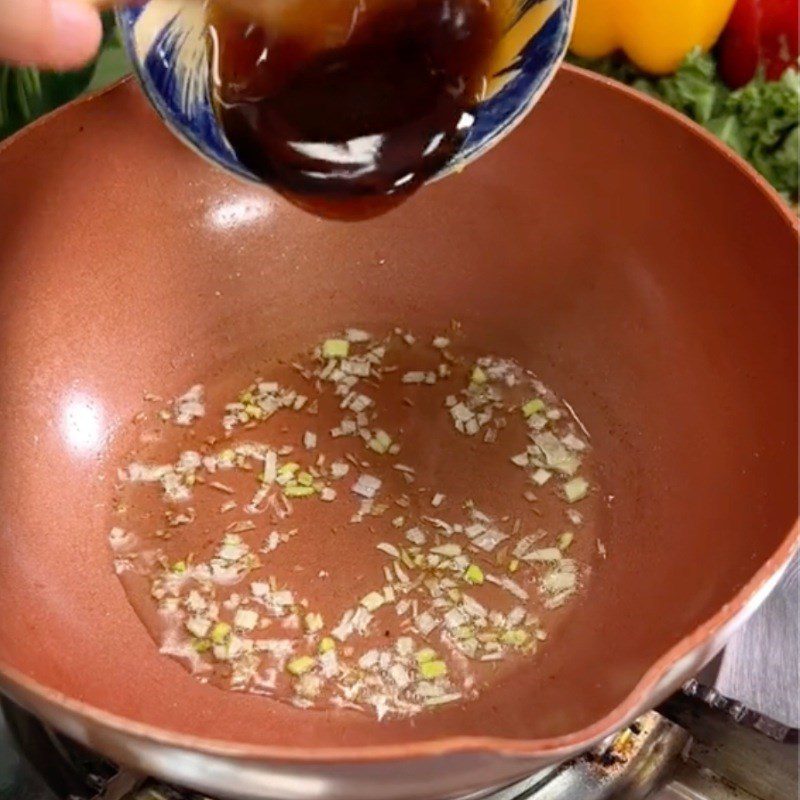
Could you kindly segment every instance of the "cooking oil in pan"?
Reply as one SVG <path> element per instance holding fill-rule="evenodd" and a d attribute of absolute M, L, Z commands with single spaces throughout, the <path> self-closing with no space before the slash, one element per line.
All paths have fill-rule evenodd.
<path fill-rule="evenodd" d="M 154 400 L 142 416 L 136 443 L 121 459 L 120 494 L 110 526 L 114 563 L 132 604 L 165 654 L 181 660 L 199 680 L 240 692 L 266 695 L 307 708 L 355 707 L 377 716 L 405 716 L 471 700 L 531 669 L 563 631 L 603 552 L 598 544 L 602 503 L 594 452 L 572 408 L 515 361 L 484 354 L 459 329 L 445 333 L 369 332 L 353 328 L 280 360 L 262 361 L 263 353 L 240 359 L 241 369 L 225 368 L 171 402 Z"/>

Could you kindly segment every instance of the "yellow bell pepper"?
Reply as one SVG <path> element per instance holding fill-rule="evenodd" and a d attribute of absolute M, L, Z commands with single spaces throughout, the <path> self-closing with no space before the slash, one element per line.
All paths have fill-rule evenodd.
<path fill-rule="evenodd" d="M 600 58 L 620 48 L 639 67 L 647 72 L 662 74 L 673 72 L 689 52 L 697 46 L 706 51 L 716 42 L 732 11 L 735 0 L 578 0 L 576 20 L 570 47 L 576 55 L 588 58 Z"/>

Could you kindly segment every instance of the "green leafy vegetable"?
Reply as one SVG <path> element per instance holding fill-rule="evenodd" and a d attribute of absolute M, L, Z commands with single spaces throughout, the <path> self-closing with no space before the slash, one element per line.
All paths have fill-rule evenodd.
<path fill-rule="evenodd" d="M 795 70 L 788 69 L 779 81 L 767 81 L 759 76 L 739 90 L 731 91 L 718 76 L 713 55 L 694 52 L 689 55 L 674 75 L 655 79 L 638 71 L 630 63 L 613 57 L 591 62 L 575 60 L 578 64 L 618 79 L 666 103 L 705 127 L 751 163 L 775 188 L 793 202 L 797 202 L 800 143 L 800 78 Z"/>

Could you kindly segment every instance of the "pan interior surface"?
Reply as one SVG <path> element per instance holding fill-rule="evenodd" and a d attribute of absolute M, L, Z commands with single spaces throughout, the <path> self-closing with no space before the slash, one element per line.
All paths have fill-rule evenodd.
<path fill-rule="evenodd" d="M 392 214 L 358 225 L 319 221 L 266 193 L 213 172 L 164 132 L 130 83 L 56 116 L 0 151 L 0 321 L 2 450 L 0 454 L 0 665 L 22 673 L 52 692 L 166 731 L 245 745 L 315 748 L 406 743 L 457 735 L 533 739 L 568 734 L 594 723 L 621 703 L 656 660 L 726 605 L 782 543 L 795 520 L 797 503 L 797 308 L 796 237 L 785 216 L 739 166 L 667 115 L 575 72 L 563 71 L 537 111 L 509 140 L 463 174 L 435 185 Z M 480 333 L 483 348 L 518 359 L 576 408 L 591 434 L 606 497 L 599 532 L 608 552 L 564 623 L 527 666 L 470 704 L 383 723 L 349 710 L 312 712 L 199 684 L 178 664 L 161 654 L 132 610 L 113 571 L 106 541 L 114 476 L 129 424 L 147 390 L 175 397 L 196 381 L 296 349 L 346 326 L 431 330 L 453 319 Z"/>

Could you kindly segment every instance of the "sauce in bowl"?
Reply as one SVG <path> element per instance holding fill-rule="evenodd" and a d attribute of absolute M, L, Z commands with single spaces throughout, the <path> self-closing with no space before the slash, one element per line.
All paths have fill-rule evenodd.
<path fill-rule="evenodd" d="M 254 25 L 223 3 L 212 2 L 208 11 L 214 106 L 229 142 L 243 165 L 297 205 L 323 216 L 354 219 L 374 216 L 401 202 L 448 162 L 465 138 L 474 120 L 471 111 L 485 92 L 491 58 L 503 30 L 503 17 L 498 4 L 483 0 L 336 0 L 322 5 L 312 0 L 293 0 L 278 9 L 274 25 Z"/>

